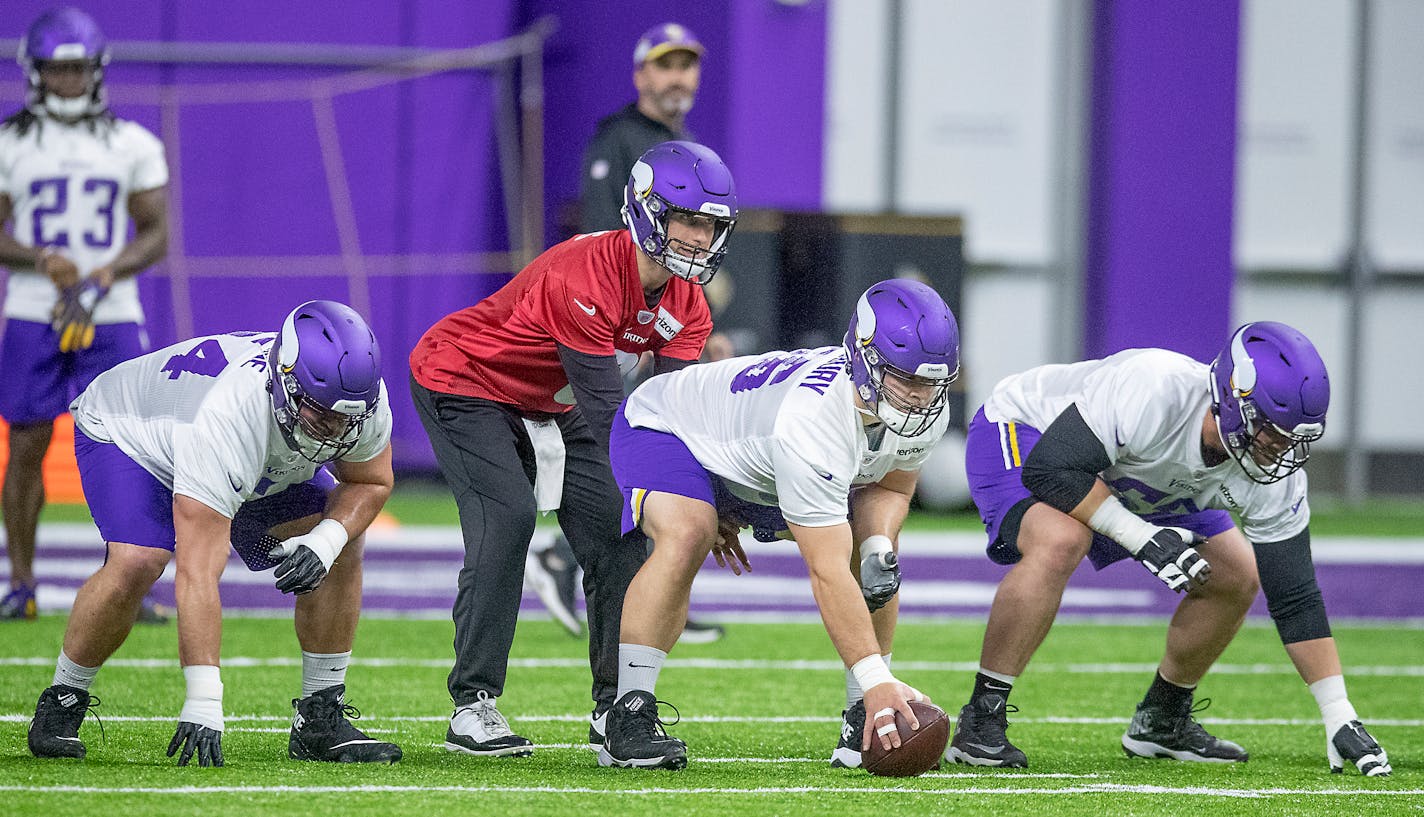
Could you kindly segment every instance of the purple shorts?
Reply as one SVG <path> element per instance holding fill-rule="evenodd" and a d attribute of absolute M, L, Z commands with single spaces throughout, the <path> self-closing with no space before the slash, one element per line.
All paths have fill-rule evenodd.
<path fill-rule="evenodd" d="M 1031 493 L 1022 482 L 1022 464 L 1042 434 L 1039 430 L 1020 423 L 995 423 L 987 420 L 981 407 L 969 425 L 966 442 L 966 469 L 972 498 L 978 509 L 988 536 L 987 554 L 994 562 L 1006 565 L 1018 562 L 1023 557 L 1017 547 L 1017 529 L 1005 536 L 1001 529 L 1006 517 L 1020 503 L 1031 499 Z M 1150 523 L 1184 528 L 1208 538 L 1233 528 L 1234 524 L 1229 512 L 1211 509 L 1183 514 L 1147 514 L 1142 517 Z M 1129 552 L 1116 542 L 1100 534 L 1094 534 L 1088 557 L 1097 570 L 1115 562 L 1130 557 Z"/>
<path fill-rule="evenodd" d="M 610 460 L 615 479 L 624 498 L 622 533 L 628 534 L 642 523 L 642 504 L 650 492 L 663 492 L 697 499 L 713 506 L 720 515 L 734 516 L 753 528 L 754 537 L 761 541 L 774 541 L 778 532 L 785 531 L 788 527 L 778 508 L 749 502 L 731 494 L 720 478 L 706 470 L 682 441 L 675 435 L 650 429 L 630 427 L 621 405 L 615 416 L 610 435 Z"/>
<path fill-rule="evenodd" d="M 174 551 L 176 536 L 172 512 L 173 492 L 114 444 L 97 442 L 76 428 L 75 435 L 75 452 L 85 496 L 92 516 L 105 542 L 117 542 Z M 276 542 L 265 541 L 269 528 L 323 512 L 328 492 L 337 485 L 334 477 L 323 467 L 309 481 L 291 486 L 281 492 L 245 502 L 232 521 L 230 539 L 234 548 L 250 570 L 259 571 L 275 567 L 278 562 L 267 555 L 267 550 Z"/>
<path fill-rule="evenodd" d="M 58 336 L 49 324 L 10 318 L 6 322 L 0 346 L 0 413 L 12 426 L 50 421 L 67 411 L 71 401 L 90 384 L 97 375 L 120 363 L 146 353 L 148 340 L 142 325 L 135 323 L 96 325 L 93 345 L 89 349 L 72 353 L 60 353 Z"/>

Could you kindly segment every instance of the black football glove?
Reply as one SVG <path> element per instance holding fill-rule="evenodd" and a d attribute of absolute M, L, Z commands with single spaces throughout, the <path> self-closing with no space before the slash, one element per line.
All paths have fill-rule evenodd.
<path fill-rule="evenodd" d="M 860 577 L 863 596 L 870 611 L 874 612 L 884 606 L 898 591 L 901 580 L 901 576 L 897 554 L 893 551 L 878 552 L 864 554 L 860 566 Z"/>
<path fill-rule="evenodd" d="M 1391 774 L 1392 769 L 1385 751 L 1368 732 L 1359 720 L 1353 720 L 1341 727 L 1331 739 L 1327 741 L 1327 755 L 1333 773 L 1343 773 L 1344 761 L 1349 761 L 1355 765 L 1362 774 L 1368 777 L 1387 776 Z"/>
<path fill-rule="evenodd" d="M 1135 557 L 1143 566 L 1176 593 L 1189 588 L 1190 584 L 1204 585 L 1210 577 L 1210 565 L 1193 546 L 1205 540 L 1190 531 L 1180 528 L 1159 528 Z"/>
<path fill-rule="evenodd" d="M 284 593 L 305 594 L 316 590 L 326 577 L 328 569 L 317 554 L 307 545 L 303 544 L 298 546 L 278 564 L 274 572 L 276 588 Z M 276 559 L 282 553 L 282 545 L 278 545 L 268 554 Z"/>
<path fill-rule="evenodd" d="M 172 757 L 182 749 L 178 757 L 178 765 L 185 767 L 196 754 L 200 766 L 205 767 L 213 766 L 220 767 L 224 765 L 221 743 L 222 731 L 185 721 L 180 721 L 167 750 L 167 756 Z"/>

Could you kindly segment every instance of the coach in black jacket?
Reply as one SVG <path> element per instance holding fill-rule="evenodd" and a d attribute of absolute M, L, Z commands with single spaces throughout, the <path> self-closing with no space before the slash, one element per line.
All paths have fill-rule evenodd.
<path fill-rule="evenodd" d="M 684 126 L 685 117 L 692 107 L 700 80 L 700 63 L 703 47 L 691 31 L 677 23 L 665 23 L 648 30 L 635 46 L 633 82 L 638 93 L 637 101 L 602 119 L 594 138 L 585 151 L 582 164 L 580 230 L 586 232 L 624 228 L 621 213 L 625 187 L 634 163 L 649 148 L 664 141 L 692 139 Z"/>

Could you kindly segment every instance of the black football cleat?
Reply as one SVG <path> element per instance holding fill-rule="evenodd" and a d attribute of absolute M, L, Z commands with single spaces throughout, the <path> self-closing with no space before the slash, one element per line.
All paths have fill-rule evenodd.
<path fill-rule="evenodd" d="M 687 765 L 687 750 L 684 742 L 667 734 L 657 711 L 659 703 L 651 692 L 633 690 L 621 697 L 607 713 L 605 739 L 598 753 L 599 765 L 632 768 L 659 768 L 679 771 Z"/>
<path fill-rule="evenodd" d="M 1006 731 L 1008 727 L 1007 714 L 1018 711 L 1017 707 L 1007 705 L 1003 695 L 986 694 L 964 706 L 960 711 L 952 740 L 944 753 L 945 759 L 953 762 L 979 766 L 1027 768 L 1026 755 L 1007 740 Z"/>
<path fill-rule="evenodd" d="M 859 768 L 861 764 L 861 749 L 865 716 L 864 700 L 860 700 L 842 712 L 842 721 L 839 739 L 830 759 L 830 767 L 835 768 Z"/>
<path fill-rule="evenodd" d="M 398 745 L 373 739 L 352 725 L 348 719 L 360 719 L 359 710 L 345 702 L 343 683 L 292 701 L 295 710 L 289 740 L 289 757 L 298 760 L 349 763 L 393 763 L 401 759 L 402 752 Z"/>
<path fill-rule="evenodd" d="M 86 747 L 77 734 L 87 711 L 99 705 L 99 699 L 80 689 L 65 685 L 54 685 L 44 690 L 37 703 L 34 717 L 29 727 L 27 737 L 29 749 L 36 758 L 85 758 Z"/>
<path fill-rule="evenodd" d="M 1206 731 L 1192 716 L 1210 706 L 1210 698 L 1203 699 L 1194 706 L 1189 696 L 1175 710 L 1140 702 L 1127 731 L 1122 738 L 1123 751 L 1130 757 L 1167 758 L 1192 762 L 1221 763 L 1246 762 L 1249 754 L 1238 744 L 1217 738 Z"/>

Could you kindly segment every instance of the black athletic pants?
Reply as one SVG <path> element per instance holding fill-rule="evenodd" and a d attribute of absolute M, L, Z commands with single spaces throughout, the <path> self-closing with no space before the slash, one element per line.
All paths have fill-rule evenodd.
<path fill-rule="evenodd" d="M 526 554 L 535 525 L 534 452 L 520 414 L 516 407 L 483 399 L 433 392 L 411 379 L 411 391 L 417 411 L 431 441 L 441 471 L 455 497 L 466 551 L 453 610 L 455 663 L 448 679 L 448 689 L 457 708 L 474 702 L 482 690 L 493 698 L 502 695 L 521 597 Z M 621 496 L 612 475 L 607 450 L 597 444 L 577 408 L 557 418 L 566 448 L 564 488 L 557 520 L 584 572 L 583 582 L 588 616 L 590 665 L 593 673 L 592 698 L 600 709 L 615 702 L 618 673 L 617 655 L 623 602 L 628 586 L 646 558 L 644 537 L 635 532 L 626 541 L 621 534 Z"/>

